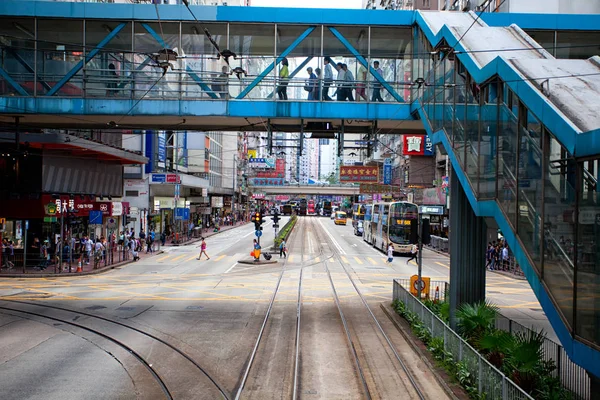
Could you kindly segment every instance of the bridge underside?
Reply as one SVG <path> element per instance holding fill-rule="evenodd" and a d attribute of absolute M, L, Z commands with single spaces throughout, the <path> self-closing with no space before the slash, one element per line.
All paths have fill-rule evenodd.
<path fill-rule="evenodd" d="M 326 195 L 349 196 L 354 196 L 359 194 L 359 187 L 355 186 L 342 186 L 320 185 L 290 185 L 288 186 L 257 186 L 253 187 L 253 191 L 265 193 L 267 195 L 301 195 L 305 194 L 310 195 Z"/>

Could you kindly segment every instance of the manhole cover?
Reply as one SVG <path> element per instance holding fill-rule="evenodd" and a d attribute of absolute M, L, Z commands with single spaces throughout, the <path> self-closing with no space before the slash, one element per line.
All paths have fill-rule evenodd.
<path fill-rule="evenodd" d="M 89 310 L 98 310 L 106 308 L 106 307 L 98 305 L 94 305 L 94 306 L 87 307 L 84 309 Z"/>
<path fill-rule="evenodd" d="M 118 308 L 117 309 L 117 310 L 124 311 L 131 311 L 135 310 L 136 307 L 120 307 Z"/>
<path fill-rule="evenodd" d="M 201 306 L 187 306 L 186 309 L 189 310 L 199 310 L 204 308 Z"/>

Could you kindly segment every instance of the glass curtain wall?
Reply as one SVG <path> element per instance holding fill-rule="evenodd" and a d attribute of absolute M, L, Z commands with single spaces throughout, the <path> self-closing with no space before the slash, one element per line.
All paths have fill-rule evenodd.
<path fill-rule="evenodd" d="M 49 87 L 47 82 L 45 86 L 38 83 L 37 88 L 35 82 L 34 69 L 36 61 L 35 44 L 35 34 L 36 28 L 34 19 L 0 19 L 0 39 L 3 45 L 1 51 L 0 65 L 25 92 L 29 95 L 33 95 L 36 89 L 41 93 Z M 0 94 L 5 95 L 21 95 L 16 88 L 7 82 L 4 78 L 0 78 Z"/>

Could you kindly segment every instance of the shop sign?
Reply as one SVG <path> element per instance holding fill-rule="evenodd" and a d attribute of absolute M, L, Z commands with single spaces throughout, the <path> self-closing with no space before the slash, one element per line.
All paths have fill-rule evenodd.
<path fill-rule="evenodd" d="M 265 197 L 265 193 L 253 193 L 252 196 L 253 199 L 264 199 Z"/>
<path fill-rule="evenodd" d="M 248 166 L 252 168 L 263 168 L 274 169 L 276 166 L 276 159 L 274 158 L 250 158 L 248 161 Z"/>
<path fill-rule="evenodd" d="M 44 217 L 43 222 L 57 222 L 57 218 L 55 217 Z"/>
<path fill-rule="evenodd" d="M 378 184 L 360 184 L 359 191 L 360 194 L 372 194 L 389 193 L 398 192 L 400 188 L 397 186 Z"/>
<path fill-rule="evenodd" d="M 249 183 L 253 186 L 284 186 L 286 181 L 282 178 L 251 178 Z"/>
<path fill-rule="evenodd" d="M 102 202 L 100 203 L 96 203 L 96 207 L 94 209 L 95 211 L 99 211 L 104 215 L 110 215 L 110 213 L 111 207 L 112 207 L 110 202 Z"/>
<path fill-rule="evenodd" d="M 55 215 L 57 212 L 57 205 L 54 203 L 48 203 L 45 207 L 45 213 L 48 215 Z"/>
<path fill-rule="evenodd" d="M 416 156 L 434 156 L 433 145 L 431 141 L 428 136 L 424 135 L 403 135 L 403 155 Z"/>
<path fill-rule="evenodd" d="M 117 226 L 117 222 L 115 218 L 109 218 L 107 221 L 107 225 L 109 229 L 115 229 Z"/>
<path fill-rule="evenodd" d="M 392 182 L 392 162 L 391 158 L 386 158 L 384 161 L 383 179 L 383 183 L 387 185 L 391 184 Z"/>
<path fill-rule="evenodd" d="M 181 183 L 180 178 L 181 177 L 176 174 L 172 174 L 156 173 L 151 175 L 151 183 L 161 183 L 161 184 L 165 183 L 170 184 Z"/>
<path fill-rule="evenodd" d="M 444 207 L 442 206 L 419 206 L 419 213 L 421 214 L 436 215 L 443 215 L 444 213 Z"/>
<path fill-rule="evenodd" d="M 379 168 L 376 166 L 340 166 L 340 182 L 377 182 L 379 175 Z"/>
<path fill-rule="evenodd" d="M 123 207 L 121 202 L 113 202 L 112 205 L 112 210 L 111 215 L 114 216 L 119 216 L 123 215 Z"/>
<path fill-rule="evenodd" d="M 204 215 L 210 215 L 211 213 L 211 208 L 209 207 L 198 207 L 197 209 L 197 213 Z"/>
<path fill-rule="evenodd" d="M 206 197 L 204 198 L 208 197 L 208 189 L 206 188 L 202 188 L 202 197 Z"/>
<path fill-rule="evenodd" d="M 223 197 L 217 197 L 213 196 L 211 199 L 211 206 L 214 208 L 223 208 Z"/>

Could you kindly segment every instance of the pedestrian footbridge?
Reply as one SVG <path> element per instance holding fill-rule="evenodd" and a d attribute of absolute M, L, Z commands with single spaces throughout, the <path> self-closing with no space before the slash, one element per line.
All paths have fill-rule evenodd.
<path fill-rule="evenodd" d="M 600 60 L 597 56 L 599 15 L 544 15 L 356 10 L 274 9 L 235 7 L 192 7 L 193 13 L 182 5 L 108 4 L 5 0 L 0 3 L 0 122 L 13 124 L 16 116 L 28 128 L 86 128 L 305 131 L 324 138 L 337 132 L 412 133 L 425 130 L 448 155 L 452 163 L 451 200 L 451 298 L 453 306 L 485 297 L 484 255 L 487 227 L 499 226 L 570 358 L 600 378 L 600 200 L 598 182 L 600 163 Z M 325 57 L 347 66 L 354 79 L 335 82 L 326 79 Z M 320 69 L 322 74 L 313 79 L 305 69 Z M 284 61 L 288 63 L 288 77 L 280 77 Z M 347 90 L 341 97 L 333 96 L 334 87 Z"/>

